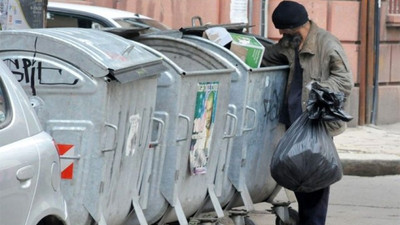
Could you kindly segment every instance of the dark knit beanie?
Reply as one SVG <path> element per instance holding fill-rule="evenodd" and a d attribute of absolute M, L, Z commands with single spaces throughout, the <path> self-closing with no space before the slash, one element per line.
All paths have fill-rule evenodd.
<path fill-rule="evenodd" d="M 276 29 L 289 29 L 296 28 L 304 24 L 309 20 L 308 18 L 308 14 L 304 6 L 296 2 L 292 1 L 281 1 L 274 11 L 272 15 L 272 20 Z"/>

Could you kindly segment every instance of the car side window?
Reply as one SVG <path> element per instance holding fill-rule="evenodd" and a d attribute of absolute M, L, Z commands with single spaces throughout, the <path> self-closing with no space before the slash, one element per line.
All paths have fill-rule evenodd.
<path fill-rule="evenodd" d="M 48 12 L 47 15 L 47 26 L 48 28 L 61 27 L 78 27 L 78 19 L 67 15 L 62 15 Z"/>
<path fill-rule="evenodd" d="M 91 28 L 100 29 L 104 27 L 106 26 L 88 17 L 78 16 L 53 12 L 47 12 L 47 28 L 64 27 L 70 27 Z"/>
<path fill-rule="evenodd" d="M 5 89 L 4 91 L 4 86 L 1 80 L 0 81 L 0 127 L 2 127 L 1 124 L 2 126 L 5 122 L 7 118 L 8 114 L 7 115 L 8 109 L 8 100 L 6 96 Z"/>

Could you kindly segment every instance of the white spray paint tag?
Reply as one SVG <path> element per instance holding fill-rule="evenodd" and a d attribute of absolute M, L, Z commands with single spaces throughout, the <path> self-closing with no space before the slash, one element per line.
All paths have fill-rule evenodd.
<path fill-rule="evenodd" d="M 126 141 L 126 151 L 125 149 L 126 156 L 132 156 L 134 155 L 139 143 L 140 136 L 138 130 L 139 132 L 140 123 L 141 119 L 139 114 L 137 114 L 129 117 L 129 123 L 130 125 L 128 135 Z"/>

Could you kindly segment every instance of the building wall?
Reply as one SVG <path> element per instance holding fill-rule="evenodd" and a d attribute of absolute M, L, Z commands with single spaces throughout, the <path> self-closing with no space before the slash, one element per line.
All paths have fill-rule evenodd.
<path fill-rule="evenodd" d="M 149 16 L 175 29 L 192 26 L 192 16 L 200 16 L 204 24 L 222 24 L 230 22 L 230 8 L 231 0 L 119 0 L 52 0 L 57 1 L 96 5 L 127 10 Z M 386 112 L 396 110 L 390 106 L 400 105 L 400 63 L 397 62 L 400 56 L 400 17 L 388 16 L 388 0 L 383 0 L 382 4 L 380 40 L 381 38 L 379 61 L 379 85 L 377 124 L 382 124 L 400 122 L 400 113 L 393 113 L 389 114 Z M 321 27 L 329 31 L 341 40 L 351 65 L 355 87 L 358 87 L 360 79 L 359 70 L 359 66 L 364 63 L 360 61 L 359 50 L 360 52 L 360 0 L 297 0 L 305 6 L 309 14 L 310 19 L 314 21 Z M 278 40 L 280 37 L 279 32 L 275 29 L 269 16 L 277 5 L 282 0 L 268 0 L 267 14 L 265 27 L 262 27 L 261 21 L 262 17 L 262 9 L 261 0 L 249 0 L 249 5 L 252 6 L 252 17 L 250 24 L 253 25 L 251 32 L 257 34 L 261 34 L 262 28 L 265 28 L 267 37 L 273 40 Z M 349 125 L 354 126 L 358 124 L 359 88 L 354 89 L 351 99 L 352 105 L 350 110 L 355 118 Z M 397 21 L 397 23 L 388 23 L 388 21 Z M 393 95 L 388 98 L 387 94 Z"/>
<path fill-rule="evenodd" d="M 379 66 L 379 86 L 378 99 L 377 120 L 377 124 L 388 124 L 396 122 L 400 122 L 400 65 L 399 61 L 400 57 L 400 14 L 395 15 L 388 13 L 389 1 L 382 1 L 382 5 L 380 21 L 380 43 Z"/>

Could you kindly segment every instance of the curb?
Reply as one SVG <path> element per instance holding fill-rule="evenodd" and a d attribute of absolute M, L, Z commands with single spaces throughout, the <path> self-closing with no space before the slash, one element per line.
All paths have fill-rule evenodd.
<path fill-rule="evenodd" d="M 372 176 L 395 175 L 400 175 L 400 156 L 391 154 L 368 154 L 362 153 L 364 154 L 350 153 L 338 153 L 341 160 L 344 175 L 365 176 Z"/>

